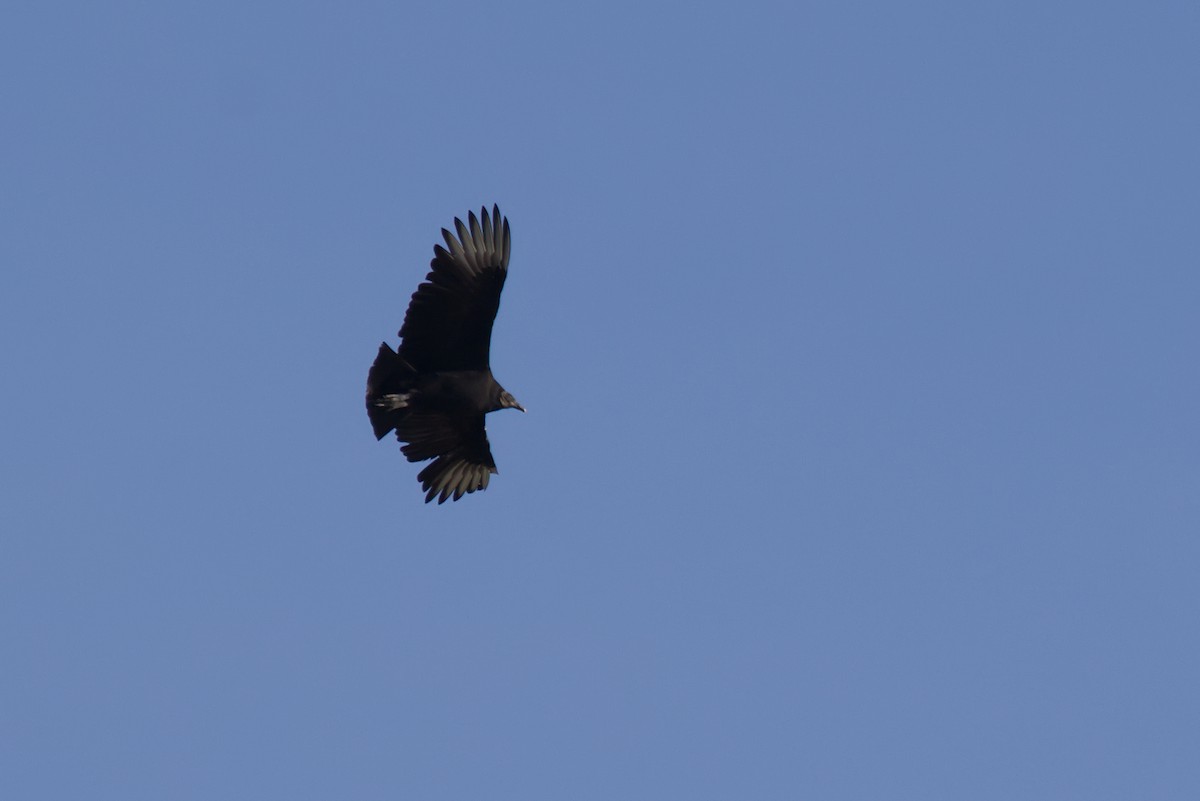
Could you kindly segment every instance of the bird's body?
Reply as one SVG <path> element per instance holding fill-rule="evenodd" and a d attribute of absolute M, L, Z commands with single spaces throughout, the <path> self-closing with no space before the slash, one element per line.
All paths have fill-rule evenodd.
<path fill-rule="evenodd" d="M 510 227 L 494 205 L 492 216 L 483 208 L 479 220 L 471 212 L 467 226 L 456 218 L 457 239 L 447 229 L 442 232 L 448 248 L 435 245 L 430 274 L 413 295 L 399 336 L 403 339 L 397 352 L 383 342 L 367 379 L 366 408 L 378 440 L 394 429 L 409 461 L 435 460 L 418 474 L 428 502 L 437 497 L 440 502 L 486 488 L 491 474 L 497 472 L 486 436 L 484 415 L 503 408 L 525 409 L 493 378 L 489 362 L 491 330 L 507 271 L 511 242 Z"/>

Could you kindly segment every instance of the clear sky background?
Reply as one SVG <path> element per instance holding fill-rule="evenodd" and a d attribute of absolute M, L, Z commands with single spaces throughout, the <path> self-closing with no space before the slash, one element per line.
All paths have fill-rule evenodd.
<path fill-rule="evenodd" d="M 0 20 L 0 335 L 4 338 L 0 491 L 0 793 L 5 799 L 449 799 L 1179 799 L 1200 797 L 1200 321 L 1200 6 L 1193 2 L 442 3 L 8 3 Z M 375 442 L 362 406 L 366 372 L 381 339 L 392 343 L 442 225 L 496 201 L 514 226 L 512 266 L 492 344 L 495 374 L 530 411 L 489 417 L 498 474 L 486 493 L 428 507 L 396 441 Z"/>

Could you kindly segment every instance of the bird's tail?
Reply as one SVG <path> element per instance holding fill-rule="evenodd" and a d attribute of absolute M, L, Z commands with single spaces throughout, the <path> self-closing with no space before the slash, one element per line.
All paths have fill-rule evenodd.
<path fill-rule="evenodd" d="M 375 436 L 380 440 L 394 429 L 406 413 L 411 395 L 411 379 L 416 376 L 413 368 L 385 343 L 381 343 L 378 354 L 369 372 L 366 391 L 366 406 Z"/>

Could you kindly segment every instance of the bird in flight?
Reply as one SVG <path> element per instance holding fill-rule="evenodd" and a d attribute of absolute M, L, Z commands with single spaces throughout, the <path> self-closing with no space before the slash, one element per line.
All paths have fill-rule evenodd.
<path fill-rule="evenodd" d="M 491 333 L 507 271 L 511 247 L 510 225 L 494 204 L 491 216 L 483 207 L 478 219 L 472 211 L 466 224 L 455 218 L 457 236 L 442 228 L 446 248 L 435 244 L 431 270 L 412 296 L 399 336 L 402 342 L 396 352 L 384 341 L 367 377 L 366 408 L 377 440 L 394 430 L 408 461 L 435 460 L 418 473 L 427 504 L 436 497 L 439 504 L 488 487 L 490 475 L 498 472 L 486 437 L 485 414 L 510 407 L 526 411 L 493 377 L 489 362 Z"/>

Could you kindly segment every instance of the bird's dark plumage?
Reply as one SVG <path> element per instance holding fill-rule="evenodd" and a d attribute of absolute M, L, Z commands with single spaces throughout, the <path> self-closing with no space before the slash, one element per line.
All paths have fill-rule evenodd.
<path fill-rule="evenodd" d="M 504 408 L 525 409 L 493 379 L 489 357 L 491 333 L 507 271 L 511 246 L 510 226 L 495 205 L 490 216 L 485 207 L 478 218 L 470 212 L 467 223 L 454 219 L 457 236 L 443 228 L 445 247 L 435 244 L 430 273 L 414 293 L 399 335 L 402 341 L 397 352 L 383 342 L 367 379 L 366 407 L 377 440 L 394 430 L 409 461 L 435 460 L 418 474 L 428 502 L 436 497 L 440 503 L 486 488 L 491 474 L 497 472 L 486 435 L 484 414 Z"/>

